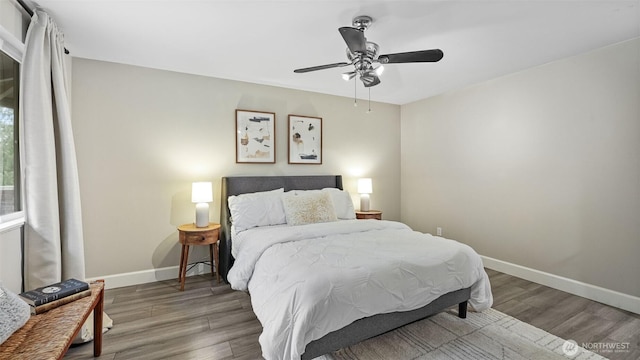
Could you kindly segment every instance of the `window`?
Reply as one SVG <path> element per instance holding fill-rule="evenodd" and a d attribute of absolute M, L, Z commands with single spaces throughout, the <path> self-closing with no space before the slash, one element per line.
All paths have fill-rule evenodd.
<path fill-rule="evenodd" d="M 18 62 L 3 52 L 0 52 L 0 225 L 22 216 L 20 181 L 19 151 L 18 140 L 18 117 L 20 66 Z"/>

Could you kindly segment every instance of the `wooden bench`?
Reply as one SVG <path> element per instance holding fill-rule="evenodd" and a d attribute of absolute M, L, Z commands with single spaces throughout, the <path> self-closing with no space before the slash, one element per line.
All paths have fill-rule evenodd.
<path fill-rule="evenodd" d="M 104 281 L 98 281 L 90 285 L 92 290 L 91 296 L 85 297 L 38 315 L 33 315 L 25 325 L 14 333 L 5 342 L 0 345 L 0 359 L 6 359 L 17 360 L 21 359 L 58 360 L 64 357 L 72 342 L 78 334 L 92 310 L 94 314 L 94 357 L 100 356 L 102 349 L 102 316 L 104 305 Z"/>

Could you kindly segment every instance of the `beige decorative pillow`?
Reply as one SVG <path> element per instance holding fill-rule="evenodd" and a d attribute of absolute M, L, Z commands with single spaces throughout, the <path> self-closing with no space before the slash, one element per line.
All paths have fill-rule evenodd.
<path fill-rule="evenodd" d="M 299 225 L 315 223 L 328 222 L 337 221 L 335 210 L 329 193 L 323 192 L 299 193 L 291 192 L 282 196 L 283 204 L 286 216 L 287 224 L 292 225 Z"/>

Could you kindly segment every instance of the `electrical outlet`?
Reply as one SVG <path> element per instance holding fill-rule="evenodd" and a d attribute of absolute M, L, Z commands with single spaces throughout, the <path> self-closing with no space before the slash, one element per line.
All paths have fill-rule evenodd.
<path fill-rule="evenodd" d="M 436 235 L 438 236 L 442 236 L 442 229 L 441 227 L 437 227 L 436 230 Z"/>

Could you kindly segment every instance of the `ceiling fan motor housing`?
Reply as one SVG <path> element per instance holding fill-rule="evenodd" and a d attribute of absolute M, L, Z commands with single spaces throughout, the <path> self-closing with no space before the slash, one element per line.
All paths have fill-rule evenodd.
<path fill-rule="evenodd" d="M 351 52 L 349 48 L 346 49 L 347 56 L 350 62 L 354 64 L 356 70 L 371 70 L 373 62 L 377 59 L 379 50 L 379 46 L 375 43 L 371 42 L 367 42 L 365 52 L 359 52 L 355 53 Z"/>

